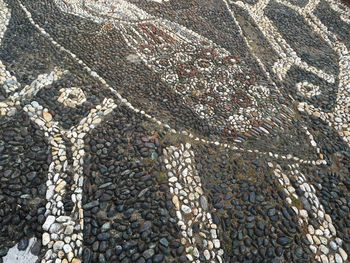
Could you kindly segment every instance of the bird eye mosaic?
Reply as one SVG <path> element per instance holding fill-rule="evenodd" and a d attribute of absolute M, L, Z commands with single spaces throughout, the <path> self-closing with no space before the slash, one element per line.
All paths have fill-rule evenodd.
<path fill-rule="evenodd" d="M 182 262 L 303 262 L 346 263 L 350 260 L 350 7 L 344 2 L 333 0 L 193 0 L 0 0 L 0 262 L 46 263 L 133 262 L 139 263 Z"/>

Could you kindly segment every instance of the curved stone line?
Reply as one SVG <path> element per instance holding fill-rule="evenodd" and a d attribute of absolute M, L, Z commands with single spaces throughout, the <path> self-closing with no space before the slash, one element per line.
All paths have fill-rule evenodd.
<path fill-rule="evenodd" d="M 137 109 L 129 102 L 124 98 L 114 89 L 100 76 L 95 72 L 90 69 L 86 64 L 73 53 L 69 50 L 65 48 L 60 44 L 55 41 L 46 31 L 33 20 L 31 14 L 27 9 L 21 2 L 20 0 L 17 0 L 22 10 L 25 12 L 26 16 L 32 25 L 43 35 L 50 40 L 51 43 L 62 51 L 68 54 L 81 65 L 86 72 L 99 81 L 113 93 L 124 105 L 133 111 L 142 115 L 153 122 L 162 127 L 167 131 L 174 134 L 183 135 L 195 141 L 217 146 L 223 147 L 231 150 L 243 152 L 255 153 L 262 156 L 268 156 L 275 159 L 286 160 L 292 160 L 301 164 L 314 165 L 326 165 L 327 161 L 322 159 L 312 160 L 305 160 L 295 156 L 289 155 L 282 155 L 274 154 L 270 152 L 262 152 L 258 150 L 245 149 L 241 147 L 237 147 L 236 144 L 232 144 L 224 143 L 216 141 L 209 140 L 203 139 L 205 138 L 196 137 L 192 134 L 186 131 L 179 132 L 172 128 L 168 124 L 164 124 L 156 118 L 146 113 L 142 110 Z"/>
<path fill-rule="evenodd" d="M 288 197 L 287 197 L 286 201 L 292 208 L 299 217 L 299 223 L 307 226 L 308 232 L 306 236 L 310 243 L 309 248 L 315 255 L 315 260 L 319 262 L 342 262 L 346 262 L 348 257 L 345 251 L 341 246 L 343 242 L 336 234 L 336 230 L 331 219 L 330 215 L 326 214 L 323 206 L 316 195 L 316 192 L 314 186 L 309 184 L 303 174 L 298 170 L 300 166 L 296 165 L 288 166 L 291 170 L 287 173 L 278 165 L 274 166 L 271 162 L 267 164 L 274 169 L 274 173 L 280 183 L 284 189 L 284 191 Z M 308 205 L 305 209 L 299 208 L 293 204 L 292 199 L 300 200 L 295 189 L 290 182 L 292 178 L 296 181 L 297 187 L 304 193 L 303 197 L 306 201 Z M 309 224 L 310 215 L 317 220 L 320 225 L 316 230 L 313 225 Z"/>

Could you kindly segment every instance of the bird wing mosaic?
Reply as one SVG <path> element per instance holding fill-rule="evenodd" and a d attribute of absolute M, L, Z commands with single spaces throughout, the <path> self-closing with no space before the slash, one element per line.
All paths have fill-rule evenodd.
<path fill-rule="evenodd" d="M 333 0 L 220 0 L 216 1 L 152 0 L 0 0 L 0 262 L 138 262 L 348 262 L 350 250 L 350 15 L 350 7 L 345 3 Z"/>

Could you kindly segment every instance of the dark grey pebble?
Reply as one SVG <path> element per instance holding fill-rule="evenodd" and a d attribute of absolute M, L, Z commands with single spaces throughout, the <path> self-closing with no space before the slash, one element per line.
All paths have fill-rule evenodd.
<path fill-rule="evenodd" d="M 41 243 L 40 241 L 36 241 L 33 246 L 32 245 L 31 252 L 32 254 L 37 256 L 38 255 L 39 255 L 41 248 Z"/>
<path fill-rule="evenodd" d="M 18 244 L 17 246 L 18 250 L 22 251 L 26 249 L 28 247 L 29 241 L 28 239 L 22 239 Z"/>
<path fill-rule="evenodd" d="M 285 247 L 289 246 L 292 242 L 292 239 L 288 237 L 279 237 L 277 240 L 278 244 L 279 244 Z"/>
<path fill-rule="evenodd" d="M 85 247 L 83 251 L 83 262 L 85 263 L 89 263 L 91 258 L 91 250 L 89 248 Z"/>
<path fill-rule="evenodd" d="M 152 262 L 156 263 L 160 263 L 163 262 L 164 258 L 164 255 L 160 254 L 158 254 L 154 256 Z"/>
<path fill-rule="evenodd" d="M 8 248 L 6 247 L 1 247 L 0 250 L 0 257 L 4 257 L 8 252 Z"/>
<path fill-rule="evenodd" d="M 98 200 L 94 200 L 94 201 L 88 203 L 83 206 L 84 210 L 88 210 L 99 205 L 99 201 Z"/>

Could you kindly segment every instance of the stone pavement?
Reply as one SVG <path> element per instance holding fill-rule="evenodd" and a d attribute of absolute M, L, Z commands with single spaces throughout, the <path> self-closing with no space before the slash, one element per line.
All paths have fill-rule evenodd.
<path fill-rule="evenodd" d="M 350 96 L 350 7 L 335 0 L 42 0 L 0 0 L 0 262 L 75 262 L 134 262 L 139 263 L 180 262 L 350 262 Z"/>

